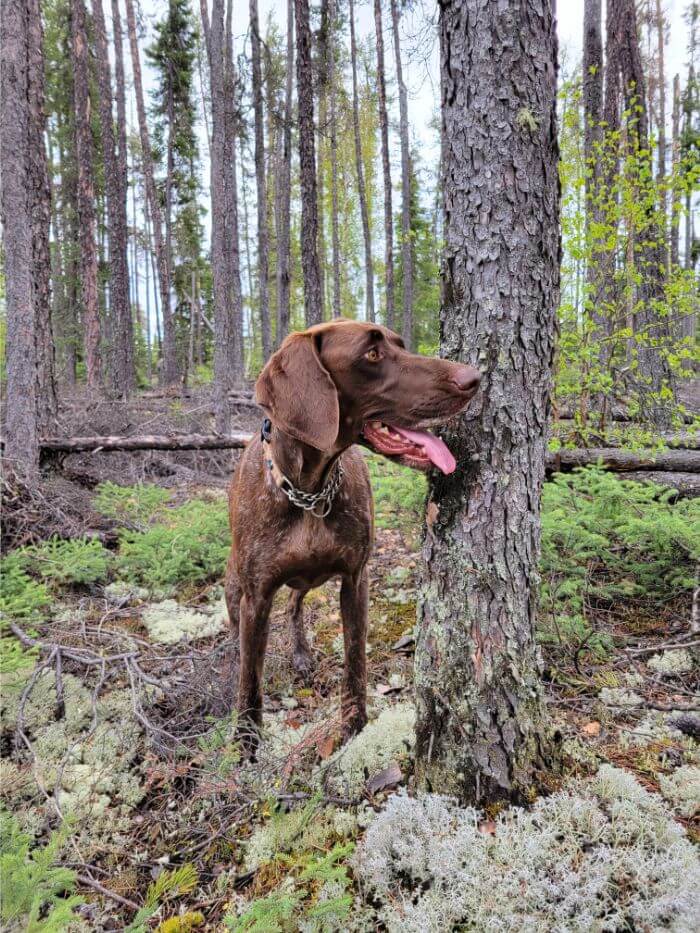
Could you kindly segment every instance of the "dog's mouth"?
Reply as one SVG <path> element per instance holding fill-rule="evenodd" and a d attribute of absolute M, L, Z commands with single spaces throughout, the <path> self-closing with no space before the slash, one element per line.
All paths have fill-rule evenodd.
<path fill-rule="evenodd" d="M 363 439 L 373 451 L 410 467 L 426 471 L 435 467 L 445 474 L 451 474 L 456 469 L 456 460 L 443 440 L 426 430 L 408 429 L 394 425 L 389 425 L 377 420 L 365 423 L 362 434 Z"/>

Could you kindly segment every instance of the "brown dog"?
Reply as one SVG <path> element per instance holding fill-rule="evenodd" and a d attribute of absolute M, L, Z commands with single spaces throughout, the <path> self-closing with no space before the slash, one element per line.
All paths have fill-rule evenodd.
<path fill-rule="evenodd" d="M 405 465 L 425 470 L 435 467 L 449 474 L 457 464 L 443 441 L 423 429 L 461 412 L 477 390 L 480 376 L 474 367 L 408 353 L 398 335 L 379 325 L 339 320 L 290 335 L 266 365 L 256 384 L 256 398 L 267 414 L 260 437 L 252 440 L 244 451 L 230 488 L 231 551 L 226 575 L 226 599 L 234 638 L 240 637 L 239 712 L 257 726 L 261 723 L 263 666 L 268 632 L 268 617 L 275 592 L 285 583 L 292 590 L 287 608 L 294 639 L 293 660 L 296 671 L 308 676 L 313 668 L 313 658 L 303 630 L 302 603 L 307 592 L 333 577 L 341 577 L 340 603 L 344 637 L 345 663 L 341 699 L 344 739 L 360 730 L 366 723 L 366 639 L 368 604 L 367 564 L 373 540 L 373 509 L 369 475 L 363 456 L 353 445 L 358 442 Z"/>

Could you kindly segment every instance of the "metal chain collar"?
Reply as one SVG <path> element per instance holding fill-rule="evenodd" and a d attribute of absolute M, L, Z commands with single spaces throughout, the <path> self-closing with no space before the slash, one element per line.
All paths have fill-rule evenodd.
<path fill-rule="evenodd" d="M 332 510 L 334 500 L 340 487 L 344 474 L 342 463 L 338 460 L 332 475 L 321 490 L 316 493 L 307 493 L 295 487 L 285 475 L 281 473 L 281 482 L 278 486 L 292 504 L 310 513 L 319 518 L 326 518 Z M 320 505 L 320 511 L 317 510 Z"/>

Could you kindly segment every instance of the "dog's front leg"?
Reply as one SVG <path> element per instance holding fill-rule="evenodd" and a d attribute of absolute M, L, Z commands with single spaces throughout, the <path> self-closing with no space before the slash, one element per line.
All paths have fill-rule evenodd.
<path fill-rule="evenodd" d="M 238 700 L 238 709 L 240 718 L 239 729 L 245 735 L 246 726 L 253 728 L 252 740 L 246 743 L 252 748 L 257 744 L 255 734 L 259 729 L 262 721 L 262 684 L 264 661 L 269 625 L 269 616 L 273 594 L 266 595 L 243 593 L 240 604 L 240 666 Z"/>
<path fill-rule="evenodd" d="M 366 664 L 366 642 L 368 615 L 368 584 L 366 567 L 356 576 L 343 578 L 341 588 L 340 601 L 344 640 L 344 670 L 341 697 L 342 729 L 343 741 L 362 730 L 367 721 L 366 708 L 366 689 L 367 685 Z"/>

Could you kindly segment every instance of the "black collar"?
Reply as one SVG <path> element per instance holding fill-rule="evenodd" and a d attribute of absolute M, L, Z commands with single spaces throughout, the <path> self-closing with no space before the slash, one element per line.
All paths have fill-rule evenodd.
<path fill-rule="evenodd" d="M 266 417 L 262 421 L 260 433 L 261 441 L 269 443 L 271 440 L 271 433 L 272 425 L 270 419 Z"/>

